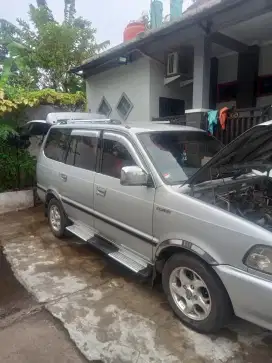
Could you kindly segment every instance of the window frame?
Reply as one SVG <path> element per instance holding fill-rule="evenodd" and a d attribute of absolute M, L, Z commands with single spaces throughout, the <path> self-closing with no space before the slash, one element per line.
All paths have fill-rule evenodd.
<path fill-rule="evenodd" d="M 116 109 L 118 113 L 123 120 L 127 120 L 127 119 L 131 112 L 134 107 L 134 106 L 132 102 L 128 96 L 127 96 L 125 92 L 123 92 L 121 96 L 116 105 Z M 118 107 L 122 99 L 123 98 L 124 98 L 129 102 L 130 106 L 130 107 L 127 114 L 124 117 L 120 111 Z"/>
<path fill-rule="evenodd" d="M 99 164 L 100 153 L 99 148 L 101 137 L 101 130 L 96 130 L 76 129 L 71 129 L 71 132 L 69 136 L 68 148 L 66 153 L 65 156 L 65 164 L 72 167 L 87 171 L 88 172 L 96 173 L 97 172 L 97 168 Z M 75 137 L 79 136 L 92 137 L 96 137 L 97 139 L 97 150 L 95 163 L 94 170 L 91 170 L 80 167 L 75 165 L 67 164 L 67 160 L 68 154 L 70 147 L 70 145 L 73 139 L 72 140 L 73 135 Z"/>
<path fill-rule="evenodd" d="M 66 164 L 66 161 L 67 153 L 69 149 L 70 141 L 70 137 L 72 130 L 71 128 L 63 127 L 50 127 L 48 131 L 45 138 L 44 139 L 44 143 L 42 148 L 43 156 L 46 158 L 55 162 Z M 49 138 L 52 132 L 54 132 L 54 130 L 59 130 L 57 131 L 63 132 L 61 131 L 67 132 L 67 143 L 68 147 L 66 151 L 63 152 L 62 162 L 49 157 L 46 154 L 46 149 L 45 149 Z"/>
<path fill-rule="evenodd" d="M 104 140 L 115 141 L 121 143 L 123 147 L 125 147 L 135 162 L 137 166 L 141 167 L 144 171 L 150 174 L 150 173 L 146 168 L 143 163 L 135 147 L 133 144 L 126 136 L 116 132 L 108 130 L 105 130 L 101 135 L 98 155 L 99 155 L 99 160 L 98 167 L 96 172 L 106 177 L 117 179 L 119 179 L 112 176 L 102 173 L 102 167 L 104 148 Z"/>
<path fill-rule="evenodd" d="M 105 97 L 106 96 L 103 96 L 97 109 L 97 113 L 104 115 L 104 116 L 109 117 L 112 112 L 112 108 L 111 106 Z M 109 110 L 109 112 L 105 115 L 103 113 L 99 112 L 100 107 L 102 106 L 103 102 L 106 104 Z"/>

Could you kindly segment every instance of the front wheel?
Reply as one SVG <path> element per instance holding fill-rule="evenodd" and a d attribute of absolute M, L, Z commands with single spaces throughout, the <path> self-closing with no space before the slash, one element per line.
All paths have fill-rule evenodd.
<path fill-rule="evenodd" d="M 174 254 L 165 264 L 162 275 L 162 281 L 164 290 L 170 304 L 175 313 L 185 325 L 201 333 L 214 333 L 221 329 L 229 320 L 232 313 L 232 309 L 229 297 L 221 281 L 212 269 L 204 262 L 190 254 L 186 253 L 182 254 Z"/>
<path fill-rule="evenodd" d="M 56 237 L 60 238 L 64 237 L 65 233 L 65 229 L 67 225 L 67 219 L 60 203 L 57 199 L 53 198 L 49 201 L 48 208 L 48 219 L 50 227 L 52 232 Z"/>

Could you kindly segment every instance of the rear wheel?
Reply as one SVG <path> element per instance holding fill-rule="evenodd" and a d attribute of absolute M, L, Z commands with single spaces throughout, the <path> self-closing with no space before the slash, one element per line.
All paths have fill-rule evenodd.
<path fill-rule="evenodd" d="M 162 277 L 163 287 L 169 302 L 176 315 L 189 327 L 201 333 L 214 333 L 221 329 L 230 319 L 232 312 L 231 304 L 227 293 L 221 281 L 211 268 L 204 262 L 188 253 L 173 255 L 166 263 L 163 270 Z"/>
<path fill-rule="evenodd" d="M 49 201 L 48 208 L 48 219 L 50 227 L 52 231 L 52 232 L 56 237 L 61 238 L 63 237 L 65 233 L 65 229 L 68 224 L 67 222 L 68 222 L 60 202 L 57 199 L 53 198 Z"/>

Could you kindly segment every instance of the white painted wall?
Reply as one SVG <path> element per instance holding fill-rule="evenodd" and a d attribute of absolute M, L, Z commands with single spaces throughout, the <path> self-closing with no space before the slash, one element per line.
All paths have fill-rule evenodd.
<path fill-rule="evenodd" d="M 88 79 L 86 87 L 88 103 L 88 108 L 93 112 L 97 112 L 98 109 L 103 96 L 104 96 L 112 108 L 111 118 L 121 119 L 116 107 L 124 91 L 134 106 L 127 119 L 127 121 L 145 121 L 150 120 L 150 66 L 148 58 L 142 58 L 130 64 L 121 66 L 93 76 Z"/>
<path fill-rule="evenodd" d="M 92 112 L 96 112 L 104 95 L 113 110 L 110 117 L 119 119 L 120 117 L 116 109 L 119 100 L 123 92 L 129 97 L 134 106 L 126 121 L 148 121 L 155 117 L 159 117 L 159 97 L 166 97 L 185 100 L 185 109 L 192 109 L 192 104 L 193 84 L 180 88 L 180 82 L 176 81 L 166 86 L 164 84 L 164 66 L 157 62 L 143 57 L 133 63 L 109 70 L 91 77 L 87 81 L 87 89 L 88 107 Z M 225 83 L 237 80 L 238 58 L 238 54 L 234 54 L 219 58 L 218 83 Z M 260 53 L 259 70 L 259 75 L 265 75 L 272 74 L 272 44 L 261 47 Z M 257 106 L 272 104 L 272 96 L 267 96 L 257 98 Z M 216 108 L 235 106 L 236 102 L 234 101 L 218 103 Z"/>
<path fill-rule="evenodd" d="M 13 211 L 16 211 L 33 207 L 34 205 L 34 201 L 33 190 L 20 190 L 22 191 L 8 192 L 0 193 L 0 215 L 6 213 Z"/>
<path fill-rule="evenodd" d="M 185 101 L 185 109 L 190 109 L 192 106 L 192 95 L 193 89 L 191 84 L 185 87 L 181 88 L 179 80 L 175 81 L 168 85 L 164 86 L 164 74 L 165 70 L 164 65 L 154 61 L 150 61 L 150 111 L 151 117 L 159 117 L 159 98 L 164 97 L 176 99 L 180 99 Z"/>

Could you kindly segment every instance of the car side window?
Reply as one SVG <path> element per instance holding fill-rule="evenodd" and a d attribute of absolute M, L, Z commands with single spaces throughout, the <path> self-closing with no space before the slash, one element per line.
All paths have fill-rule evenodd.
<path fill-rule="evenodd" d="M 54 128 L 52 129 L 51 129 L 47 138 L 44 148 L 44 153 L 47 158 L 57 161 L 62 162 L 64 162 L 65 157 L 68 149 L 69 141 L 70 130 L 68 129 L 62 129 Z"/>
<path fill-rule="evenodd" d="M 97 154 L 98 138 L 89 136 L 71 136 L 70 141 L 69 149 L 67 155 L 66 164 L 92 171 L 95 171 Z"/>
<path fill-rule="evenodd" d="M 133 166 L 137 165 L 130 153 L 124 145 L 117 141 L 113 140 L 104 139 L 103 144 L 102 164 L 101 169 L 101 173 L 112 177 L 120 179 L 121 175 L 121 169 L 126 166 Z"/>

